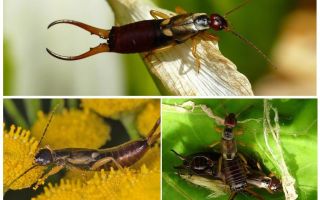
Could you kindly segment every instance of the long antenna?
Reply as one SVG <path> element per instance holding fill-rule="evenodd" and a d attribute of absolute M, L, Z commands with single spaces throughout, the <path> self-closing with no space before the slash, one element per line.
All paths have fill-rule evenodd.
<path fill-rule="evenodd" d="M 34 165 L 28 169 L 16 178 L 8 185 L 8 188 L 10 188 L 10 187 L 13 183 L 19 179 L 28 172 L 38 166 L 39 165 Z"/>
<path fill-rule="evenodd" d="M 269 64 L 276 69 L 275 65 L 273 63 L 269 57 L 264 53 L 256 46 L 250 41 L 238 33 L 233 30 L 229 28 L 228 29 L 224 29 L 229 32 L 230 32 L 246 43 L 253 48 L 265 59 L 266 59 Z"/>
<path fill-rule="evenodd" d="M 224 17 L 225 17 L 237 10 L 244 6 L 252 0 L 247 0 L 243 2 L 239 5 L 229 11 L 225 13 Z"/>
<path fill-rule="evenodd" d="M 57 109 L 59 105 L 58 103 L 53 110 L 48 121 L 46 126 L 44 130 L 41 138 L 37 146 L 37 150 L 40 145 L 44 137 L 51 122 L 55 112 Z"/>

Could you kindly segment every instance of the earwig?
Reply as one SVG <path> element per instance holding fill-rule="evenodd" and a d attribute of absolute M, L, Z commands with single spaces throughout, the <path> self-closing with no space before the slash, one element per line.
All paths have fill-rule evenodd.
<path fill-rule="evenodd" d="M 201 152 L 185 156 L 179 154 L 173 150 L 172 150 L 178 158 L 179 158 L 183 161 L 182 165 L 174 167 L 177 171 L 178 175 L 182 177 L 187 180 L 198 183 L 204 182 L 204 187 L 208 188 L 209 183 L 218 185 L 222 188 L 225 183 L 224 181 L 226 174 L 224 167 L 219 173 L 218 164 L 222 154 L 215 152 Z M 248 159 L 250 160 L 245 167 L 248 169 L 247 180 L 248 186 L 252 187 L 261 188 L 266 190 L 270 193 L 273 194 L 282 190 L 282 186 L 280 180 L 276 177 L 272 175 L 268 175 L 264 172 L 260 166 L 260 163 L 253 159 Z M 244 192 L 250 194 L 258 199 L 264 199 L 257 194 L 246 187 L 240 192 Z M 228 198 L 233 200 L 235 197 L 235 193 Z M 213 184 L 211 188 L 216 188 Z M 244 165 L 247 163 L 241 163 Z"/>
<path fill-rule="evenodd" d="M 238 153 L 237 148 L 237 144 L 234 137 L 234 128 L 236 127 L 237 123 L 236 115 L 234 113 L 230 113 L 225 117 L 224 122 L 224 129 L 221 138 L 220 142 L 221 146 L 220 150 L 221 156 L 219 159 L 218 168 L 218 174 L 223 172 L 223 176 L 221 176 L 224 182 L 230 187 L 231 193 L 230 199 L 234 199 L 237 194 L 245 190 L 249 193 L 253 192 L 247 188 L 248 183 L 247 180 L 248 171 L 246 161 L 242 154 Z"/>
<path fill-rule="evenodd" d="M 224 124 L 225 126 L 222 136 L 221 141 L 221 152 L 222 156 L 219 160 L 219 169 L 223 168 L 225 181 L 230 187 L 232 193 L 230 198 L 232 199 L 232 196 L 235 196 L 239 191 L 243 191 L 247 186 L 247 171 L 243 163 L 246 161 L 241 160 L 241 155 L 237 151 L 237 146 L 236 142 L 234 138 L 233 128 L 237 125 L 237 121 L 236 117 L 234 113 L 229 113 L 225 118 Z"/>
<path fill-rule="evenodd" d="M 152 145 L 154 145 L 157 140 L 160 136 L 160 131 L 157 131 L 160 125 L 160 117 L 150 131 L 147 138 L 130 141 L 115 147 L 103 149 L 68 148 L 53 150 L 50 147 L 40 148 L 35 155 L 34 161 L 34 165 L 27 170 L 11 182 L 9 186 L 13 184 L 17 180 L 32 169 L 38 166 L 54 166 L 52 169 L 41 177 L 34 188 L 36 189 L 47 177 L 57 173 L 64 168 L 76 169 L 88 171 L 97 171 L 103 169 L 109 170 L 112 166 L 117 169 L 121 169 L 125 167 L 129 167 L 142 158 Z M 52 119 L 53 113 L 52 113 L 38 146 L 38 148 Z"/>
<path fill-rule="evenodd" d="M 220 157 L 220 153 L 214 152 L 203 152 L 192 154 L 187 156 L 183 156 L 173 150 L 171 150 L 173 153 L 183 161 L 183 165 L 173 167 L 178 170 L 178 174 L 181 170 L 186 170 L 189 175 L 200 175 L 206 177 L 215 178 L 219 179 L 217 171 L 218 169 L 218 158 Z"/>
<path fill-rule="evenodd" d="M 78 56 L 63 56 L 55 53 L 47 48 L 47 52 L 51 55 L 59 59 L 66 60 L 76 60 L 85 58 L 102 52 L 131 53 L 144 53 L 149 52 L 147 55 L 167 49 L 185 42 L 190 39 L 192 40 L 192 53 L 195 59 L 196 66 L 199 71 L 200 65 L 199 56 L 196 50 L 199 41 L 194 39 L 194 36 L 201 35 L 201 38 L 205 38 L 211 40 L 217 40 L 217 37 L 207 32 L 210 29 L 217 31 L 223 30 L 232 33 L 253 48 L 269 62 L 272 64 L 271 60 L 259 49 L 251 42 L 232 29 L 227 21 L 226 16 L 246 4 L 248 0 L 225 14 L 225 17 L 215 13 L 210 15 L 203 13 L 188 13 L 181 8 L 180 7 L 176 8 L 177 15 L 171 16 L 161 12 L 153 10 L 150 11 L 151 16 L 155 19 L 140 21 L 121 26 L 114 26 L 109 30 L 101 29 L 73 20 L 58 20 L 51 23 L 48 27 L 49 28 L 57 24 L 69 24 L 77 26 L 107 41 Z"/>

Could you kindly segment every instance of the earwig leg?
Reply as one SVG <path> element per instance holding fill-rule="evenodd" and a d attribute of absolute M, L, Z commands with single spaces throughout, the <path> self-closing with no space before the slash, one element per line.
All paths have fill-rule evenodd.
<path fill-rule="evenodd" d="M 244 154 L 239 153 L 238 154 L 240 158 L 244 163 L 246 165 L 247 165 L 247 161 L 246 158 L 242 155 Z"/>
<path fill-rule="evenodd" d="M 218 37 L 214 35 L 207 32 L 202 32 L 201 34 L 200 32 L 200 37 L 202 37 L 204 39 L 216 41 L 220 40 L 219 39 Z"/>
<path fill-rule="evenodd" d="M 84 181 L 85 179 L 86 181 L 87 175 L 86 173 L 87 171 L 80 169 L 77 167 L 69 163 L 67 165 L 66 163 L 66 168 L 76 172 L 76 173 L 80 173 Z"/>
<path fill-rule="evenodd" d="M 222 157 L 220 157 L 218 163 L 218 173 L 217 173 L 219 177 L 221 176 L 222 172 L 221 173 L 222 167 Z"/>
<path fill-rule="evenodd" d="M 219 133 L 222 133 L 223 131 L 224 130 L 220 127 L 215 127 L 215 131 Z"/>
<path fill-rule="evenodd" d="M 162 12 L 154 10 L 152 10 L 151 9 L 150 14 L 154 19 L 169 19 L 170 17 L 170 16 Z"/>
<path fill-rule="evenodd" d="M 107 44 L 105 43 L 101 43 L 101 44 L 93 48 L 90 48 L 90 50 L 80 55 L 76 56 L 63 56 L 55 53 L 48 49 L 48 48 L 46 49 L 49 54 L 56 58 L 69 61 L 82 59 L 99 53 L 108 52 L 110 50 Z"/>
<path fill-rule="evenodd" d="M 158 128 L 160 124 L 161 121 L 160 117 L 156 122 L 153 127 L 150 131 L 147 138 L 147 142 L 149 146 L 150 146 L 155 143 L 155 142 L 160 136 L 160 132 L 161 131 L 157 132 L 156 131 Z"/>
<path fill-rule="evenodd" d="M 195 66 L 198 74 L 200 69 L 201 64 L 200 62 L 200 58 L 197 52 L 197 46 L 199 42 L 196 38 L 192 38 L 192 53 L 195 59 Z"/>
<path fill-rule="evenodd" d="M 108 30 L 98 28 L 85 24 L 84 23 L 72 20 L 58 20 L 56 21 L 55 21 L 50 24 L 49 23 L 48 29 L 53 26 L 57 24 L 69 24 L 77 26 L 91 33 L 92 34 L 99 36 L 100 38 L 107 39 L 109 36 L 110 31 Z"/>
<path fill-rule="evenodd" d="M 54 167 L 51 170 L 45 174 L 39 179 L 38 180 L 36 184 L 33 188 L 35 191 L 40 185 L 44 184 L 44 182 L 48 177 L 57 173 L 64 168 L 64 165 L 58 165 Z"/>
<path fill-rule="evenodd" d="M 236 198 L 237 192 L 232 192 L 228 199 L 229 200 L 234 200 L 235 196 Z"/>
<path fill-rule="evenodd" d="M 147 54 L 145 57 L 146 57 L 150 54 L 159 53 L 167 50 L 175 46 L 177 44 L 174 43 L 172 44 L 170 44 L 166 46 L 155 49 Z"/>
<path fill-rule="evenodd" d="M 169 44 L 169 45 L 155 49 L 149 52 L 145 55 L 144 55 L 143 59 L 145 59 L 150 63 L 151 63 L 151 59 L 150 58 L 153 54 L 163 52 L 161 51 L 165 51 L 175 46 L 177 44 Z M 161 62 L 159 59 L 157 60 L 160 62 Z"/>
<path fill-rule="evenodd" d="M 209 148 L 212 148 L 220 143 L 220 141 L 217 141 L 209 145 Z"/>
<path fill-rule="evenodd" d="M 240 158 L 243 162 L 245 171 L 248 173 L 250 173 L 249 169 L 248 168 L 248 164 L 246 159 L 243 154 L 239 153 L 238 154 Z"/>
<path fill-rule="evenodd" d="M 188 12 L 181 7 L 179 6 L 178 5 L 175 9 L 175 12 L 178 14 L 187 14 Z"/>
<path fill-rule="evenodd" d="M 238 136 L 243 135 L 243 130 L 242 129 L 234 131 L 234 135 Z"/>
<path fill-rule="evenodd" d="M 170 150 L 174 153 L 175 153 L 176 156 L 180 158 L 180 159 L 184 161 L 185 159 L 186 161 L 186 158 L 178 153 L 172 149 Z"/>
<path fill-rule="evenodd" d="M 116 165 L 117 169 L 123 169 L 123 167 L 112 157 L 105 157 L 107 158 L 103 158 L 94 163 L 92 167 L 91 166 L 91 170 L 95 171 L 96 170 L 100 167 L 110 162 L 112 162 Z"/>
<path fill-rule="evenodd" d="M 264 200 L 265 199 L 260 196 L 260 195 L 253 191 L 249 189 L 245 189 L 246 192 L 251 195 L 260 200 Z"/>

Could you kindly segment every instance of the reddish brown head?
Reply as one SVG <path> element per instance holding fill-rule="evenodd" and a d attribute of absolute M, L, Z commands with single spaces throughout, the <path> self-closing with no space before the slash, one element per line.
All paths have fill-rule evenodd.
<path fill-rule="evenodd" d="M 210 19 L 210 27 L 216 31 L 224 30 L 228 28 L 228 23 L 226 19 L 220 15 L 218 14 L 211 14 Z"/>
<path fill-rule="evenodd" d="M 272 176 L 268 185 L 269 190 L 271 193 L 278 192 L 282 190 L 282 186 L 281 181 L 277 178 L 273 176 L 273 178 Z"/>
<path fill-rule="evenodd" d="M 237 121 L 236 117 L 234 113 L 232 113 L 228 114 L 225 118 L 224 125 L 231 128 L 235 127 L 237 125 Z"/>

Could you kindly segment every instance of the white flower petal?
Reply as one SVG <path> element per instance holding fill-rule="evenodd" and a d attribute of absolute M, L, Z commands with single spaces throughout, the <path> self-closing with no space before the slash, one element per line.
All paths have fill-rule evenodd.
<path fill-rule="evenodd" d="M 145 58 L 145 54 L 141 54 L 149 70 L 155 79 L 159 80 L 157 84 L 161 83 L 160 89 L 163 87 L 166 92 L 174 95 L 195 96 L 220 96 L 253 95 L 250 82 L 244 75 L 238 72 L 236 66 L 229 60 L 223 56 L 219 50 L 217 41 L 202 40 L 197 46 L 197 52 L 200 57 L 201 66 L 199 74 L 195 66 L 195 59 L 191 51 L 192 43 L 190 40 L 186 42 L 159 53 L 155 53 L 147 58 Z M 116 23 L 121 25 L 152 18 L 150 14 L 150 10 L 157 10 L 174 16 L 172 12 L 158 8 L 149 1 L 133 0 L 108 0 L 115 14 Z"/>

